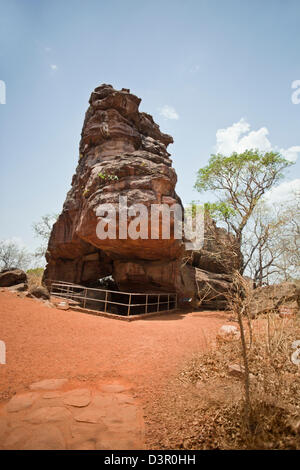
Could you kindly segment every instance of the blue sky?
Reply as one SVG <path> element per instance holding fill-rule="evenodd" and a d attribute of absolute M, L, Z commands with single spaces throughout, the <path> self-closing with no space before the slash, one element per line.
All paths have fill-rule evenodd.
<path fill-rule="evenodd" d="M 277 148 L 296 161 L 287 178 L 291 183 L 281 188 L 299 184 L 300 170 L 300 105 L 291 103 L 292 82 L 300 79 L 300 30 L 299 26 L 300 4 L 299 0 L 235 0 L 180 0 L 137 0 L 0 0 L 0 79 L 6 83 L 6 104 L 0 104 L 0 239 L 19 237 L 32 251 L 40 242 L 33 237 L 32 223 L 47 213 L 60 212 L 78 161 L 78 147 L 83 120 L 91 91 L 101 83 L 110 83 L 116 88 L 128 88 L 142 99 L 140 110 L 151 113 L 163 132 L 172 134 L 175 143 L 169 147 L 178 177 L 177 191 L 185 203 L 205 198 L 193 190 L 197 169 L 206 164 L 210 155 L 217 149 L 226 151 L 255 143 L 263 149 Z M 278 190 L 277 198 L 283 194 Z"/>

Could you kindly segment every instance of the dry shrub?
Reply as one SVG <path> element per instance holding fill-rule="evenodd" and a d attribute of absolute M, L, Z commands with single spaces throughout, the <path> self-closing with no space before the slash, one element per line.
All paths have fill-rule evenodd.
<path fill-rule="evenodd" d="M 150 448 L 175 449 L 300 449 L 300 423 L 297 431 L 297 424 L 300 420 L 300 367 L 291 362 L 292 342 L 300 338 L 300 318 L 281 318 L 274 314 L 253 321 L 253 331 L 251 348 L 246 319 L 244 322 L 250 378 L 250 390 L 252 427 L 249 429 L 243 386 L 243 379 L 230 376 L 227 370 L 230 364 L 243 365 L 240 340 L 227 341 L 219 339 L 209 352 L 196 355 L 188 362 L 176 381 L 170 385 L 164 396 L 154 403 L 152 411 L 161 416 L 159 420 L 160 426 L 149 423 L 148 444 Z"/>
<path fill-rule="evenodd" d="M 36 269 L 31 269 L 27 271 L 28 289 L 30 290 L 33 288 L 38 287 L 42 285 L 42 280 L 44 269 L 42 268 L 34 268 Z"/>

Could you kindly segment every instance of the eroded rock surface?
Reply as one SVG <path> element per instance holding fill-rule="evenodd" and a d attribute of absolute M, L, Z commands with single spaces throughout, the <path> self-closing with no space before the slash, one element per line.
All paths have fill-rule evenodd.
<path fill-rule="evenodd" d="M 80 145 L 79 163 L 72 181 L 72 187 L 67 196 L 62 213 L 54 226 L 50 239 L 47 256 L 48 263 L 45 275 L 45 280 L 62 280 L 87 284 L 105 276 L 111 275 L 114 270 L 114 260 L 123 260 L 140 259 L 150 262 L 159 260 L 163 266 L 166 261 L 177 259 L 183 251 L 183 241 L 172 238 L 168 239 L 130 239 L 99 239 L 96 232 L 97 222 L 96 210 L 101 204 L 112 203 L 117 209 L 119 202 L 119 196 L 126 197 L 128 206 L 141 203 L 149 209 L 152 204 L 168 204 L 181 203 L 175 192 L 175 186 L 177 179 L 167 148 L 173 140 L 171 136 L 162 133 L 150 115 L 139 112 L 138 108 L 141 100 L 126 89 L 119 91 L 106 84 L 94 89 L 90 99 L 90 104 L 85 117 Z M 117 220 L 117 235 L 119 227 Z"/>
<path fill-rule="evenodd" d="M 174 219 L 161 218 L 160 227 L 160 236 L 154 240 L 148 227 L 148 239 L 122 238 L 119 231 L 122 211 L 118 212 L 119 197 L 126 198 L 128 208 L 134 204 L 144 204 L 150 216 L 150 207 L 154 204 L 177 205 L 182 208 L 181 201 L 175 191 L 177 177 L 166 147 L 174 141 L 171 136 L 163 133 L 150 115 L 139 111 L 140 98 L 132 94 L 128 89 L 116 90 L 110 85 L 105 84 L 96 88 L 91 95 L 83 126 L 79 150 L 79 162 L 61 214 L 52 231 L 47 252 L 47 266 L 43 280 L 49 283 L 53 280 L 66 281 L 89 286 L 97 286 L 97 279 L 113 275 L 118 289 L 130 292 L 177 292 L 180 298 L 193 297 L 195 306 L 204 301 L 199 292 L 209 280 L 213 286 L 212 295 L 205 297 L 206 307 L 223 309 L 225 304 L 224 292 L 231 282 L 230 273 L 240 264 L 240 256 L 233 237 L 228 235 L 225 230 L 217 228 L 211 220 L 206 220 L 204 246 L 199 252 L 186 253 L 183 239 L 174 238 L 173 229 Z M 96 228 L 98 223 L 97 210 L 102 204 L 111 204 L 117 209 L 116 228 L 116 238 L 99 239 Z M 161 233 L 166 225 L 170 226 L 170 239 L 162 238 Z"/>
<path fill-rule="evenodd" d="M 25 272 L 19 269 L 5 269 L 7 270 L 2 270 L 0 273 L 0 287 L 6 287 L 15 286 L 19 284 L 26 283 L 27 283 L 27 276 Z"/>

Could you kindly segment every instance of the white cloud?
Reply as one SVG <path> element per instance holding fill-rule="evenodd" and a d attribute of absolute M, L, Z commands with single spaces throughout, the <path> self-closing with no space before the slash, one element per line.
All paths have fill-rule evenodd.
<path fill-rule="evenodd" d="M 277 186 L 273 188 L 265 194 L 264 198 L 267 203 L 281 203 L 290 200 L 294 199 L 296 193 L 300 193 L 300 178 L 289 181 L 283 182 Z"/>
<path fill-rule="evenodd" d="M 53 71 L 54 69 L 54 71 L 58 69 L 58 66 L 55 64 L 51 64 L 50 66 Z"/>
<path fill-rule="evenodd" d="M 45 52 L 48 52 L 46 53 L 51 52 L 51 48 L 49 47 L 45 47 Z"/>
<path fill-rule="evenodd" d="M 179 118 L 179 116 L 174 107 L 168 105 L 164 105 L 161 109 L 160 107 L 159 114 L 162 116 L 167 119 L 174 120 L 178 120 Z"/>
<path fill-rule="evenodd" d="M 287 149 L 281 149 L 280 151 L 283 156 L 288 160 L 292 162 L 296 162 L 298 155 L 298 154 L 300 151 L 300 146 L 293 146 Z"/>
<path fill-rule="evenodd" d="M 295 162 L 300 152 L 300 146 L 293 146 L 287 149 L 278 149 L 278 147 L 272 145 L 268 137 L 269 133 L 268 129 L 264 126 L 257 130 L 250 130 L 251 128 L 250 124 L 242 117 L 239 121 L 226 128 L 217 130 L 216 135 L 216 152 L 226 155 L 229 155 L 233 152 L 241 153 L 247 149 L 258 149 L 263 152 L 272 150 L 280 152 L 284 157 L 290 161 Z"/>
<path fill-rule="evenodd" d="M 263 127 L 256 131 L 250 131 L 250 125 L 243 117 L 237 122 L 227 128 L 217 130 L 216 135 L 217 144 L 216 145 L 216 152 L 228 155 L 234 152 L 241 153 L 247 149 L 258 148 L 263 151 L 267 151 L 271 149 L 271 144 L 267 137 L 268 135 L 268 128 Z"/>

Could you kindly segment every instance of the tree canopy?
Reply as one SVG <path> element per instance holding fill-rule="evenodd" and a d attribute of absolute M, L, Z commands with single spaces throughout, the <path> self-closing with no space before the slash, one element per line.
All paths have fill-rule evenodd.
<path fill-rule="evenodd" d="M 284 170 L 293 163 L 284 158 L 277 152 L 261 152 L 258 150 L 248 150 L 239 154 L 235 152 L 229 156 L 225 156 L 221 154 L 212 155 L 207 166 L 198 170 L 195 187 L 199 192 L 208 191 L 214 191 L 218 198 L 218 202 L 206 204 L 206 209 L 216 218 L 223 220 L 227 225 L 228 229 L 234 232 L 240 244 L 242 243 L 242 236 L 243 230 L 252 214 L 255 207 L 264 194 L 276 184 L 284 176 Z"/>

